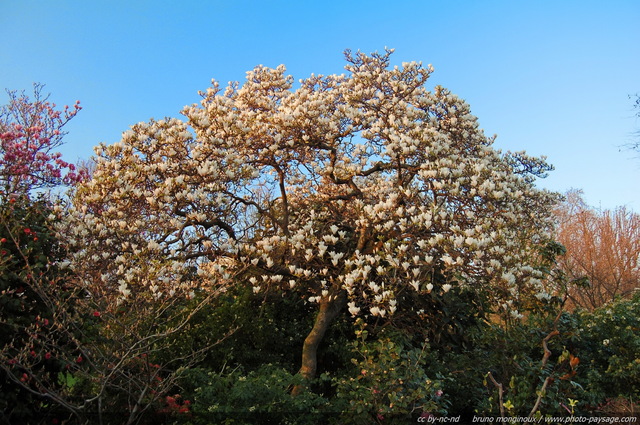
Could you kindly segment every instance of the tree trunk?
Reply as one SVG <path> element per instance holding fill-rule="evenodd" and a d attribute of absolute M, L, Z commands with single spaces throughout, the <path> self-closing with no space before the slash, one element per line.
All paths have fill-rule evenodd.
<path fill-rule="evenodd" d="M 333 321 L 346 306 L 347 298 L 345 293 L 342 290 L 339 294 L 330 300 L 325 297 L 320 302 L 319 310 L 315 320 L 314 326 L 304 341 L 302 353 L 302 364 L 299 373 L 304 379 L 303 385 L 297 385 L 293 388 L 292 393 L 294 395 L 300 394 L 306 387 L 306 383 L 313 379 L 316 375 L 317 369 L 317 350 L 327 330 Z"/>

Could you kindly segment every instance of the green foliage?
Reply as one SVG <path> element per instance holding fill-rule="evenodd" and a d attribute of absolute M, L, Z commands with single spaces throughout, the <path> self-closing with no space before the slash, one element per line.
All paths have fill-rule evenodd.
<path fill-rule="evenodd" d="M 17 382 L 13 381 L 12 377 L 24 381 L 28 379 L 19 368 L 19 355 L 26 345 L 33 358 L 39 359 L 36 363 L 37 368 L 43 373 L 55 375 L 63 365 L 48 357 L 46 347 L 40 345 L 31 337 L 33 330 L 49 326 L 52 319 L 52 307 L 42 297 L 41 289 L 55 282 L 63 274 L 54 264 L 59 257 L 59 249 L 57 241 L 47 224 L 47 218 L 52 208 L 45 198 L 30 199 L 26 196 L 0 196 L 0 351 L 3 361 L 0 379 L 0 408 L 9 419 L 16 421 L 28 421 L 40 415 L 37 413 L 48 406 L 43 401 L 29 393 Z M 58 291 L 65 292 L 65 287 L 58 287 Z"/>
<path fill-rule="evenodd" d="M 196 368 L 184 371 L 181 377 L 183 392 L 183 397 L 193 401 L 189 424 L 208 424 L 212 423 L 241 425 L 248 424 L 316 424 L 319 418 L 327 419 L 331 416 L 327 399 L 312 392 L 304 392 L 297 396 L 291 396 L 291 389 L 302 382 L 300 376 L 291 373 L 276 365 L 266 364 L 246 374 L 239 368 L 229 372 L 216 373 Z"/>
<path fill-rule="evenodd" d="M 482 335 L 481 351 L 485 360 L 477 362 L 475 373 L 480 372 L 478 366 L 482 364 L 486 371 L 483 382 L 485 397 L 475 408 L 478 413 L 493 415 L 500 415 L 499 393 L 496 385 L 485 375 L 490 371 L 496 382 L 503 384 L 503 406 L 511 416 L 528 416 L 539 400 L 538 410 L 544 414 L 559 415 L 567 414 L 561 404 L 566 404 L 568 399 L 579 397 L 583 391 L 573 380 L 575 369 L 575 357 L 562 344 L 567 342 L 559 335 L 555 335 L 551 327 L 530 321 L 508 329 L 497 326 L 489 326 Z M 549 358 L 545 363 L 543 341 L 548 337 Z"/>
<path fill-rule="evenodd" d="M 170 349 L 162 355 L 168 359 L 217 341 L 221 341 L 209 349 L 200 364 L 204 368 L 215 371 L 240 367 L 246 371 L 253 371 L 266 364 L 278 365 L 293 373 L 299 369 L 300 352 L 305 337 L 313 325 L 311 313 L 315 306 L 305 302 L 303 295 L 282 297 L 280 293 L 272 293 L 254 294 L 250 285 L 239 281 L 220 296 L 214 299 L 197 313 L 183 331 L 176 335 Z M 323 371 L 336 371 L 336 365 L 348 363 L 350 356 L 348 343 L 352 336 L 349 323 L 342 319 L 336 321 L 328 333 L 327 342 L 320 351 L 318 360 Z M 185 308 L 198 304 L 201 300 L 196 297 Z"/>
<path fill-rule="evenodd" d="M 622 396 L 638 400 L 640 396 L 640 319 L 640 291 L 636 291 L 631 299 L 621 299 L 603 306 L 591 312 L 579 311 L 572 315 L 571 320 L 567 325 L 573 337 L 573 347 L 581 361 L 581 371 L 576 379 L 585 388 L 590 406 L 596 406 L 605 403 L 607 399 Z"/>
<path fill-rule="evenodd" d="M 442 293 L 441 286 L 448 282 L 444 276 L 436 274 L 432 279 L 435 288 L 428 294 L 420 294 L 414 291 L 407 291 L 398 295 L 399 305 L 398 311 L 389 320 L 390 325 L 408 335 L 413 335 L 414 345 L 420 345 L 422 341 L 430 341 L 435 349 L 443 351 L 464 351 L 470 348 L 474 333 L 484 322 L 488 309 L 487 294 L 458 286 L 453 286 L 447 293 Z"/>
<path fill-rule="evenodd" d="M 354 367 L 346 377 L 338 377 L 334 379 L 337 389 L 337 398 L 346 402 L 344 423 L 394 423 L 414 419 L 424 413 L 439 414 L 446 413 L 447 402 L 443 396 L 442 383 L 439 379 L 433 380 L 427 376 L 429 348 L 425 343 L 420 348 L 412 347 L 402 335 L 396 332 L 383 332 L 376 340 L 369 340 L 365 324 L 362 320 L 357 320 L 357 338 L 353 345 L 353 353 L 358 356 L 352 360 Z"/>
<path fill-rule="evenodd" d="M 46 315 L 46 306 L 33 301 L 37 294 L 32 287 L 35 280 L 41 281 L 47 275 L 52 276 L 56 271 L 50 264 L 56 260 L 57 248 L 56 239 L 47 226 L 47 216 L 51 212 L 50 207 L 44 199 L 32 201 L 25 197 L 13 198 L 9 200 L 4 200 L 0 207 L 0 290 L 2 294 L 0 298 L 1 314 L 7 325 L 23 325 L 41 313 Z"/>
<path fill-rule="evenodd" d="M 506 415 L 520 416 L 529 414 L 540 396 L 538 414 L 544 416 L 616 414 L 623 413 L 617 403 L 618 399 L 637 400 L 640 393 L 640 361 L 637 354 L 640 350 L 640 294 L 636 293 L 632 299 L 616 301 L 594 311 L 564 312 L 556 319 L 550 310 L 541 307 L 531 313 L 525 321 L 513 323 L 507 327 L 489 321 L 470 334 L 471 344 L 464 352 L 440 351 L 437 358 L 430 365 L 430 369 L 453 379 L 446 382 L 445 389 L 451 404 L 449 415 L 468 417 L 474 414 L 500 416 L 499 390 L 486 373 L 490 372 L 495 381 L 503 386 L 503 406 Z M 543 365 L 543 341 L 554 330 L 554 324 L 559 332 L 547 339 L 549 359 Z"/>

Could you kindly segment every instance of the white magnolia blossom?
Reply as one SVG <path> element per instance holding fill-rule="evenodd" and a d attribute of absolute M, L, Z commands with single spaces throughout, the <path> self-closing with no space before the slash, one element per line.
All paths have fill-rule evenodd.
<path fill-rule="evenodd" d="M 308 77 L 295 88 L 283 65 L 274 69 L 260 66 L 249 72 L 245 82 L 223 88 L 216 82 L 202 94 L 202 102 L 184 108 L 185 121 L 173 118 L 132 125 L 117 144 L 97 146 L 93 178 L 77 188 L 66 231 L 79 247 L 75 265 L 100 275 L 103 283 L 127 296 L 152 288 L 155 293 L 192 294 L 195 289 L 249 281 L 255 292 L 272 289 L 303 291 L 310 302 L 326 303 L 342 299 L 350 314 L 391 315 L 401 310 L 397 295 L 406 289 L 423 295 L 440 286 L 445 293 L 455 284 L 490 291 L 498 301 L 521 291 L 543 292 L 544 275 L 530 266 L 540 246 L 548 239 L 551 228 L 550 208 L 557 195 L 535 188 L 535 179 L 549 169 L 544 160 L 495 150 L 464 101 L 439 85 L 431 90 L 425 85 L 433 69 L 414 62 L 391 68 L 389 52 L 380 55 L 347 54 L 346 74 Z M 447 277 L 447 283 L 435 281 L 435 274 Z"/>
<path fill-rule="evenodd" d="M 360 307 L 357 307 L 353 301 L 348 303 L 348 310 L 351 315 L 354 316 L 358 315 L 358 314 L 360 311 Z"/>

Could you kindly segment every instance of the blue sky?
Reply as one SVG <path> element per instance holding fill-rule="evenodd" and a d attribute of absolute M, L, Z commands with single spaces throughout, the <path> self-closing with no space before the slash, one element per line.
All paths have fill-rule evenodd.
<path fill-rule="evenodd" d="M 313 73 L 343 73 L 343 51 L 348 48 L 368 52 L 395 47 L 394 62 L 418 61 L 435 66 L 432 85 L 441 84 L 468 101 L 487 135 L 497 134 L 496 148 L 546 156 L 556 169 L 540 186 L 563 192 L 571 188 L 582 188 L 589 203 L 606 209 L 624 205 L 640 212 L 640 155 L 619 148 L 632 140 L 640 125 L 628 96 L 640 92 L 640 3 L 636 0 L 439 1 L 423 0 L 309 1 L 119 0 L 65 1 L 0 0 L 0 88 L 30 90 L 33 82 L 45 83 L 52 100 L 61 105 L 81 100 L 84 109 L 68 126 L 69 133 L 62 151 L 67 160 L 90 158 L 93 146 L 100 142 L 115 143 L 130 125 L 154 117 L 177 116 L 184 105 L 199 101 L 197 91 L 207 89 L 213 77 L 223 83 L 244 79 L 245 72 L 258 64 L 274 67 L 282 63 L 297 80 Z M 0 93 L 0 103 L 6 102 L 6 94 Z"/>

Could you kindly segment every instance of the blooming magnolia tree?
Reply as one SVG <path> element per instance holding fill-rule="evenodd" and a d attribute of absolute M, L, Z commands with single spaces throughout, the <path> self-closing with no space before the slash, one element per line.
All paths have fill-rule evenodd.
<path fill-rule="evenodd" d="M 43 84 L 34 84 L 34 99 L 30 99 L 23 91 L 20 95 L 15 91 L 8 91 L 9 103 L 0 107 L 0 190 L 5 194 L 11 195 L 28 193 L 30 190 L 59 185 L 75 183 L 85 177 L 86 171 L 76 169 L 75 165 L 61 159 L 61 154 L 55 151 L 62 143 L 63 138 L 66 133 L 62 128 L 82 109 L 78 100 L 72 108 L 66 106 L 61 110 L 56 110 L 56 105 L 48 102 L 48 97 L 42 94 Z"/>
<path fill-rule="evenodd" d="M 550 209 L 557 199 L 556 195 L 536 188 L 533 182 L 551 168 L 544 161 L 518 153 L 502 153 L 492 147 L 493 139 L 484 135 L 466 103 L 440 86 L 431 91 L 425 86 L 433 69 L 414 62 L 390 67 L 391 52 L 368 54 L 346 52 L 346 75 L 314 75 L 295 84 L 282 65 L 274 69 L 259 66 L 247 73 L 246 82 L 222 89 L 215 80 L 198 104 L 183 109 L 188 122 L 171 119 L 135 124 L 117 144 L 96 147 L 97 161 L 92 180 L 78 186 L 70 219 L 72 236 L 81 247 L 75 268 L 94 266 L 106 286 L 118 291 L 123 301 L 190 293 L 206 286 L 246 281 L 257 291 L 294 289 L 307 292 L 308 301 L 318 305 L 315 323 L 304 343 L 301 374 L 309 379 L 316 374 L 316 349 L 332 320 L 343 310 L 355 315 L 388 318 L 412 308 L 399 304 L 400 295 L 408 290 L 418 294 L 448 291 L 454 284 L 491 291 L 498 307 L 517 317 L 518 298 L 525 293 L 544 293 L 543 275 L 532 266 L 538 247 L 548 239 L 551 227 Z"/>

